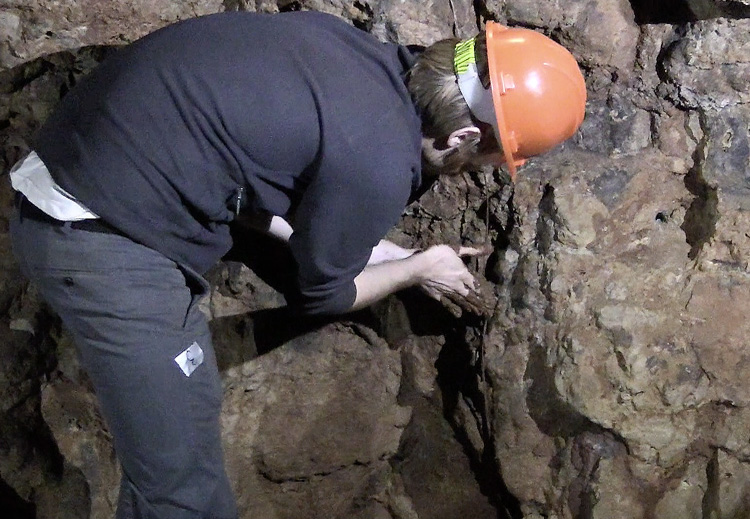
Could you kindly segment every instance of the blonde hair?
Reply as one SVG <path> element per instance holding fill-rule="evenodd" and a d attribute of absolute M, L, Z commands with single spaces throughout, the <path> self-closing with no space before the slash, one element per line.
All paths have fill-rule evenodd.
<path fill-rule="evenodd" d="M 453 62 L 455 45 L 461 40 L 451 38 L 434 43 L 421 54 L 407 76 L 407 85 L 413 100 L 422 117 L 423 135 L 427 137 L 438 138 L 448 135 L 456 129 L 473 124 L 471 114 L 458 87 Z"/>
<path fill-rule="evenodd" d="M 454 38 L 448 38 L 437 42 L 426 48 L 409 71 L 406 80 L 409 91 L 422 119 L 422 133 L 426 142 L 425 157 L 428 167 L 432 164 L 438 169 L 459 169 L 464 167 L 477 157 L 480 151 L 486 151 L 488 139 L 484 137 L 488 133 L 494 142 L 493 132 L 490 125 L 485 124 L 473 117 L 459 89 L 454 68 L 454 59 L 455 47 L 461 40 Z M 484 32 L 480 32 L 476 38 L 476 59 L 480 78 L 485 87 L 489 87 L 489 75 L 486 53 L 486 44 Z M 482 131 L 482 136 L 469 137 L 455 149 L 446 151 L 448 137 L 452 132 L 468 126 L 478 126 Z"/>

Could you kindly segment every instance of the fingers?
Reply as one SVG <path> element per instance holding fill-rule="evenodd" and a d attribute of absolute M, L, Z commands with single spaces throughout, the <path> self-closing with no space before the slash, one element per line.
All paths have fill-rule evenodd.
<path fill-rule="evenodd" d="M 456 255 L 460 257 L 470 256 L 468 257 L 483 255 L 488 255 L 495 251 L 492 245 L 483 245 L 478 247 L 468 246 L 461 246 L 455 245 L 441 244 L 432 246 L 426 251 L 441 251 L 445 254 L 445 251 L 451 251 Z"/>
<path fill-rule="evenodd" d="M 493 248 L 489 245 L 478 247 L 471 247 L 461 246 L 454 249 L 460 257 L 471 257 L 483 255 L 488 255 L 493 252 Z"/>
<path fill-rule="evenodd" d="M 433 299 L 439 300 L 444 296 L 452 294 L 456 294 L 463 297 L 469 297 L 476 291 L 476 282 L 473 276 L 467 272 L 451 280 L 447 279 L 442 281 L 438 280 L 431 280 L 421 284 L 422 289 Z"/>
<path fill-rule="evenodd" d="M 471 290 L 475 290 L 476 286 L 476 281 L 473 275 L 467 270 L 465 271 L 461 277 L 461 280 L 467 289 Z"/>
<path fill-rule="evenodd" d="M 441 303 L 446 309 L 457 317 L 461 317 L 463 311 L 467 311 L 476 315 L 487 316 L 491 315 L 493 309 L 474 292 L 468 292 L 462 295 L 455 291 L 447 290 L 443 286 L 438 290 L 431 289 L 430 287 L 422 286 L 423 291 L 431 298 Z"/>
<path fill-rule="evenodd" d="M 425 294 L 427 294 L 430 298 L 440 302 L 443 293 L 442 291 L 438 290 L 434 287 L 427 284 L 422 284 L 421 288 Z"/>

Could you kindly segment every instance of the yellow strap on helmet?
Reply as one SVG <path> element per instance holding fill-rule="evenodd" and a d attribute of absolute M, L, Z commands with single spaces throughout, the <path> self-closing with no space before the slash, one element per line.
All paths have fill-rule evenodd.
<path fill-rule="evenodd" d="M 468 70 L 469 64 L 476 63 L 475 52 L 475 37 L 467 40 L 462 41 L 456 45 L 454 53 L 454 69 L 457 76 L 464 73 Z"/>

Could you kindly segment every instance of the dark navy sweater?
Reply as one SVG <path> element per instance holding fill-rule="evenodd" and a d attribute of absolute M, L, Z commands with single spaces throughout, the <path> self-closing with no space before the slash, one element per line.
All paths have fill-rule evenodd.
<path fill-rule="evenodd" d="M 192 19 L 163 28 L 118 51 L 82 81 L 65 98 L 39 131 L 34 147 L 57 183 L 98 215 L 136 241 L 157 250 L 178 263 L 202 274 L 232 246 L 227 224 L 233 219 L 237 194 L 244 191 L 247 210 L 294 217 L 294 232 L 289 245 L 297 265 L 302 308 L 309 313 L 334 313 L 348 310 L 357 295 L 353 280 L 364 268 L 373 246 L 396 223 L 420 177 L 420 121 L 402 79 L 413 58 L 404 47 L 384 43 L 334 17 L 320 13 L 302 12 L 275 15 L 233 12 Z"/>

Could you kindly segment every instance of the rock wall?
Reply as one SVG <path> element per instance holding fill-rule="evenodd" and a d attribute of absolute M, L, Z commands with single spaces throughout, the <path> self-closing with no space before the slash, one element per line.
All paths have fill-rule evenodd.
<path fill-rule="evenodd" d="M 408 209 L 390 238 L 410 247 L 440 242 L 493 243 L 494 254 L 472 264 L 494 312 L 488 317 L 444 307 L 408 291 L 363 312 L 340 320 L 291 322 L 266 263 L 247 255 L 262 238 L 242 236 L 236 251 L 211 272 L 212 292 L 203 305 L 212 320 L 225 387 L 223 421 L 227 463 L 243 517 L 285 518 L 437 519 L 458 517 L 547 519 L 750 519 L 750 365 L 746 311 L 750 304 L 748 212 L 750 203 L 750 4 L 747 0 L 603 0 L 540 2 L 532 0 L 328 1 L 213 0 L 199 1 L 0 1 L 0 160 L 3 172 L 28 149 L 30 135 L 69 87 L 114 47 L 181 18 L 233 9 L 273 12 L 308 8 L 333 13 L 385 40 L 427 44 L 442 37 L 471 35 L 487 18 L 540 30 L 569 47 L 584 69 L 589 91 L 586 120 L 576 137 L 553 152 L 528 162 L 514 186 L 501 171 L 483 171 L 438 183 Z M 7 181 L 0 184 L 0 508 L 19 518 L 101 518 L 111 516 L 117 493 L 118 469 L 104 424 L 65 331 L 19 274 L 8 248 L 7 223 L 12 197 Z M 272 251 L 272 265 L 287 260 L 282 251 Z"/>

